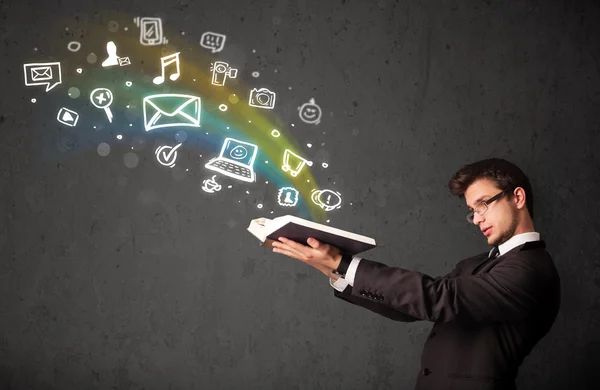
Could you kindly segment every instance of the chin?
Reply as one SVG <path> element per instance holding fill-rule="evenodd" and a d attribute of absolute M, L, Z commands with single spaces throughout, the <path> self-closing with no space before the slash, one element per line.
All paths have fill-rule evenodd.
<path fill-rule="evenodd" d="M 500 240 L 499 238 L 494 236 L 489 236 L 491 237 L 487 237 L 487 239 L 488 245 L 493 246 L 498 246 L 500 242 Z"/>

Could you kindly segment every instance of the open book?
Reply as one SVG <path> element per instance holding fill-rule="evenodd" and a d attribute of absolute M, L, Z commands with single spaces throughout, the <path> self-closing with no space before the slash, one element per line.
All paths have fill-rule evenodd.
<path fill-rule="evenodd" d="M 300 243 L 306 246 L 308 237 L 312 237 L 322 242 L 335 246 L 343 253 L 350 255 L 354 255 L 377 246 L 376 245 L 375 239 L 310 221 L 290 215 L 285 215 L 274 219 L 262 218 L 253 219 L 247 229 L 250 232 L 260 240 L 262 245 L 272 247 L 271 243 L 280 237 L 284 237 Z"/>

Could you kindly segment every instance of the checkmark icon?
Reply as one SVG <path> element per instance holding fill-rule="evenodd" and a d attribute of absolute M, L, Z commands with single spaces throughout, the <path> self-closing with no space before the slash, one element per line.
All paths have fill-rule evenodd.
<path fill-rule="evenodd" d="M 177 157 L 177 149 L 181 147 L 183 143 L 180 143 L 173 147 L 165 145 L 158 148 L 155 153 L 157 155 L 157 159 L 160 164 L 171 167 L 175 166 L 175 164 Z"/>
<path fill-rule="evenodd" d="M 171 149 L 171 151 L 167 153 L 163 151 L 164 157 L 165 155 L 165 160 L 169 161 L 173 156 L 174 154 L 176 158 L 177 153 L 176 152 L 178 148 L 182 146 L 182 144 L 180 143 Z"/>

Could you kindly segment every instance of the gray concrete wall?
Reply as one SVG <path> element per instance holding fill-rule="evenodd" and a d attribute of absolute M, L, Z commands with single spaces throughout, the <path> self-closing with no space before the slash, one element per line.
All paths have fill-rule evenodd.
<path fill-rule="evenodd" d="M 245 229 L 251 218 L 286 214 L 309 215 L 313 203 L 301 201 L 296 210 L 277 205 L 277 186 L 302 183 L 279 171 L 269 131 L 274 127 L 314 164 L 309 170 L 315 184 L 342 193 L 342 207 L 325 214 L 331 225 L 376 237 L 379 247 L 367 253 L 374 260 L 437 275 L 449 272 L 457 261 L 488 248 L 478 231 L 466 223 L 464 202 L 449 195 L 445 184 L 461 165 L 494 155 L 516 162 L 533 183 L 536 205 L 535 224 L 561 272 L 564 304 L 553 328 L 522 365 L 518 380 L 519 389 L 591 389 L 600 383 L 597 352 L 600 347 L 600 253 L 597 196 L 599 192 L 599 7 L 595 1 L 360 1 L 356 0 L 204 1 L 18 1 L 0 1 L 0 297 L 0 389 L 410 389 L 415 385 L 422 345 L 432 323 L 397 323 L 334 298 L 326 277 L 305 265 L 262 249 Z M 202 97 L 202 128 L 171 128 L 147 132 L 143 127 L 142 97 L 158 92 L 195 94 Z M 256 161 L 257 181 L 249 184 L 220 175 L 221 192 L 209 194 L 200 188 L 213 175 L 203 165 L 217 155 L 226 136 L 257 142 L 261 150 Z M 23 63 L 61 61 L 63 82 L 46 93 L 43 86 L 24 86 Z M 168 45 L 141 46 L 135 16 L 161 16 Z M 229 80 L 227 94 L 209 83 L 208 68 L 214 60 L 223 60 L 238 68 L 238 78 Z M 151 82 L 160 70 L 159 57 L 181 51 L 181 78 L 158 86 Z M 249 88 L 262 86 L 278 92 L 275 110 L 245 108 Z M 113 123 L 88 101 L 91 90 L 108 85 L 114 91 Z M 318 126 L 301 122 L 297 107 L 314 97 L 324 113 Z M 131 66 L 101 68 L 108 40 L 118 43 L 119 55 L 131 57 Z M 156 147 L 183 142 L 175 168 L 159 165 L 155 155 Z M 224 50 L 214 54 L 198 45 L 205 30 L 227 34 Z M 76 127 L 65 126 L 55 120 L 62 106 L 81 115 Z M 83 45 L 77 53 L 66 48 L 75 39 Z M 236 105 L 227 100 L 233 92 L 242 98 Z M 229 103 L 227 113 L 216 107 Z"/>

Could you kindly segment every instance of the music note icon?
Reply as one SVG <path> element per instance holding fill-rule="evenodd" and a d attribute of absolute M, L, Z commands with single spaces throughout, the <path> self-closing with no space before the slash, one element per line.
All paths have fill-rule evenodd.
<path fill-rule="evenodd" d="M 161 58 L 161 65 L 162 75 L 154 78 L 153 81 L 154 84 L 162 84 L 165 80 L 165 68 L 172 63 L 176 64 L 177 71 L 172 73 L 169 77 L 170 81 L 174 81 L 178 79 L 180 75 L 180 69 L 179 56 L 180 52 L 178 52 Z"/>

